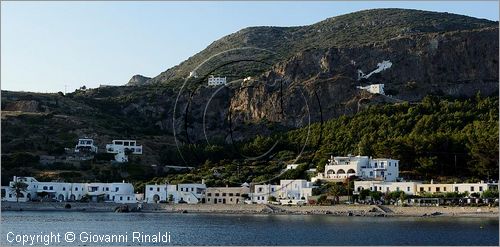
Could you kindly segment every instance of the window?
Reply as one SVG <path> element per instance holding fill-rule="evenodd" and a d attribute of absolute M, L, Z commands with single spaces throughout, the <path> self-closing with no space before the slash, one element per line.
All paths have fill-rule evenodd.
<path fill-rule="evenodd" d="M 388 162 L 388 166 L 390 167 L 391 166 L 391 162 Z"/>
<path fill-rule="evenodd" d="M 210 197 L 211 195 L 211 193 L 207 193 L 207 196 Z"/>
<path fill-rule="evenodd" d="M 120 196 L 120 201 L 124 199 L 122 198 L 124 197 Z"/>
<path fill-rule="evenodd" d="M 49 189 L 52 190 L 53 190 L 53 186 L 50 186 Z"/>
<path fill-rule="evenodd" d="M 262 192 L 263 190 L 264 189 L 260 188 L 259 187 L 258 192 Z"/>
<path fill-rule="evenodd" d="M 152 191 L 153 189 L 154 188 L 150 187 L 149 190 Z"/>
<path fill-rule="evenodd" d="M 116 140 L 115 145 L 123 145 L 123 142 L 121 141 L 117 141 Z"/>
<path fill-rule="evenodd" d="M 221 201 L 222 203 L 222 199 L 218 199 L 219 204 Z"/>
<path fill-rule="evenodd" d="M 474 187 L 472 185 L 470 188 L 471 193 L 473 190 L 474 192 Z"/>
<path fill-rule="evenodd" d="M 231 198 L 234 194 L 233 193 L 229 193 L 229 195 Z"/>
<path fill-rule="evenodd" d="M 445 187 L 443 187 L 443 191 L 447 192 L 445 191 L 447 191 L 447 188 Z"/>
<path fill-rule="evenodd" d="M 455 192 L 458 192 L 459 191 L 457 186 L 456 188 L 455 186 Z"/>
<path fill-rule="evenodd" d="M 130 197 L 127 197 L 127 200 L 130 200 Z"/>
<path fill-rule="evenodd" d="M 129 146 L 129 142 L 124 142 L 124 146 Z"/>
<path fill-rule="evenodd" d="M 78 191 L 78 187 L 75 187 L 75 191 Z M 44 189 L 45 189 L 45 188 L 44 187 Z"/>
<path fill-rule="evenodd" d="M 483 187 L 481 186 L 479 186 L 479 191 L 483 191 Z"/>
<path fill-rule="evenodd" d="M 47 186 L 43 186 L 43 190 L 47 190 L 49 188 Z"/>
<path fill-rule="evenodd" d="M 240 196 L 240 193 L 236 193 L 236 196 Z"/>
<path fill-rule="evenodd" d="M 274 192 L 275 190 L 275 188 L 271 188 L 271 191 Z"/>
<path fill-rule="evenodd" d="M 436 187 L 436 192 L 440 192 L 440 187 Z"/>
<path fill-rule="evenodd" d="M 64 192 L 66 190 L 64 186 L 62 189 Z"/>
<path fill-rule="evenodd" d="M 218 197 L 219 195 L 219 193 L 215 193 L 215 196 Z"/>
<path fill-rule="evenodd" d="M 407 187 L 407 191 L 409 192 L 410 191 L 410 187 Z"/>
<path fill-rule="evenodd" d="M 210 202 L 210 198 L 208 198 L 207 201 Z"/>
<path fill-rule="evenodd" d="M 192 193 L 194 190 L 194 188 L 191 188 Z"/>
<path fill-rule="evenodd" d="M 431 187 L 428 187 L 428 191 L 430 192 L 431 191 Z"/>
<path fill-rule="evenodd" d="M 379 190 L 382 191 L 382 187 L 379 187 Z"/>
<path fill-rule="evenodd" d="M 424 188 L 422 187 L 420 187 L 420 192 L 423 192 L 424 190 Z"/>
<path fill-rule="evenodd" d="M 396 191 L 399 191 L 400 190 L 399 187 L 396 187 Z"/>
<path fill-rule="evenodd" d="M 388 188 L 387 186 L 386 191 L 389 191 L 389 187 Z"/>
<path fill-rule="evenodd" d="M 161 191 L 160 190 L 159 186 L 158 188 L 157 186 L 157 192 Z"/>
<path fill-rule="evenodd" d="M 115 192 L 118 192 L 119 191 L 119 187 L 115 187 Z"/>
<path fill-rule="evenodd" d="M 222 193 L 222 196 L 226 196 L 226 193 Z"/>

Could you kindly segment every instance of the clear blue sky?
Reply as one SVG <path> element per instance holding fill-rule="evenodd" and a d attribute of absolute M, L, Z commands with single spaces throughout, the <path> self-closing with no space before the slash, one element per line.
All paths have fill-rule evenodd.
<path fill-rule="evenodd" d="M 1 86 L 3 90 L 46 92 L 64 91 L 66 84 L 69 92 L 81 86 L 96 87 L 100 84 L 120 85 L 126 83 L 133 74 L 140 74 L 152 77 L 186 59 L 221 37 L 249 26 L 291 26 L 312 24 L 329 17 L 365 9 L 395 7 L 455 13 L 493 20 L 498 20 L 499 2 L 372 2 L 205 2 L 1 2 Z"/>

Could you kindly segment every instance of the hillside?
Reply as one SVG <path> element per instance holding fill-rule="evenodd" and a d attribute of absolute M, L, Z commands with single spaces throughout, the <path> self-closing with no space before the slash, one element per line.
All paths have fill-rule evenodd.
<path fill-rule="evenodd" d="M 113 139 L 137 139 L 144 147 L 144 155 L 133 158 L 127 169 L 114 167 L 100 159 L 97 164 L 84 164 L 89 169 L 82 176 L 90 180 L 116 176 L 125 178 L 146 179 L 152 174 L 161 175 L 163 171 L 151 171 L 149 166 L 176 165 L 201 166 L 206 160 L 238 164 L 246 162 L 245 156 L 220 156 L 232 144 L 242 148 L 257 137 L 264 138 L 306 127 L 319 125 L 349 116 L 360 116 L 367 108 L 398 104 L 416 105 L 429 95 L 445 99 L 471 100 L 479 93 L 485 97 L 498 95 L 498 22 L 445 13 L 396 9 L 377 9 L 357 12 L 331 18 L 309 26 L 293 27 L 249 27 L 220 39 L 182 63 L 152 78 L 136 75 L 130 81 L 129 86 L 109 87 L 81 90 L 66 94 L 43 94 L 2 91 L 2 161 L 9 161 L 13 155 L 29 153 L 21 162 L 32 164 L 39 155 L 61 155 L 67 147 L 74 147 L 77 137 L 93 137 L 102 148 Z M 348 144 L 338 144 L 338 140 L 326 139 L 320 156 L 325 156 L 329 152 L 348 152 L 363 139 L 356 137 Z M 230 83 L 225 87 L 206 87 L 206 77 L 211 74 L 228 77 Z M 377 83 L 385 83 L 385 95 L 371 93 L 356 88 Z M 31 171 L 15 165 L 9 170 L 2 169 L 2 176 Z M 277 153 L 272 152 L 261 157 L 264 161 Z M 468 121 L 478 120 L 483 116 L 473 115 Z M 309 162 L 317 163 L 322 157 L 318 156 Z M 488 104 L 491 112 L 498 109 Z M 461 109 L 457 108 L 455 112 L 460 115 Z M 416 163 L 411 157 L 408 163 Z"/>
<path fill-rule="evenodd" d="M 169 69 L 148 81 L 147 83 L 166 83 L 185 79 L 193 69 L 205 60 L 215 54 L 231 49 L 245 47 L 258 47 L 276 53 L 275 56 L 268 57 L 270 63 L 262 69 L 269 69 L 276 62 L 286 60 L 298 52 L 308 49 L 348 48 L 384 43 L 392 39 L 412 38 L 425 34 L 450 32 L 497 27 L 498 23 L 454 14 L 415 10 L 399 9 L 374 9 L 333 17 L 309 26 L 293 27 L 249 27 L 224 37 L 214 42 L 205 49 L 180 64 Z M 256 65 L 252 64 L 248 67 Z"/>

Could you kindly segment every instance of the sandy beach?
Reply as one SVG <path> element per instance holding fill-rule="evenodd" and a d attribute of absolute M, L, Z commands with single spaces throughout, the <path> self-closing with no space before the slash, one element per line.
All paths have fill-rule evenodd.
<path fill-rule="evenodd" d="M 359 216 L 386 217 L 441 217 L 445 216 L 452 217 L 487 217 L 498 218 L 499 214 L 498 207 L 451 207 L 447 206 L 427 207 L 404 207 L 388 205 L 384 206 L 368 205 L 343 205 L 321 206 L 287 206 L 252 204 L 240 204 L 236 205 L 222 204 L 215 205 L 209 204 L 142 204 L 141 212 L 148 213 L 200 213 L 223 214 L 285 214 L 308 215 Z M 1 207 L 1 211 L 75 211 L 98 212 L 114 212 L 116 208 L 125 204 L 107 203 L 70 203 L 32 202 L 26 203 L 2 202 Z M 138 204 L 126 204 L 130 208 L 137 207 Z M 71 208 L 66 208 L 67 204 L 71 205 Z"/>

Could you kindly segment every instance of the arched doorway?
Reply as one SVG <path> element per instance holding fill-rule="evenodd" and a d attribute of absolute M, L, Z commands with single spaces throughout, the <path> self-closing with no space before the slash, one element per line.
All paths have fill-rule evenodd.
<path fill-rule="evenodd" d="M 156 203 L 157 203 L 161 200 L 160 199 L 159 195 L 155 194 L 153 197 L 153 201 Z"/>
<path fill-rule="evenodd" d="M 64 202 L 64 195 L 60 194 L 59 193 L 58 200 L 62 202 L 63 200 Z"/>
<path fill-rule="evenodd" d="M 340 168 L 337 172 L 337 174 L 345 174 L 345 170 L 341 169 Z"/>

